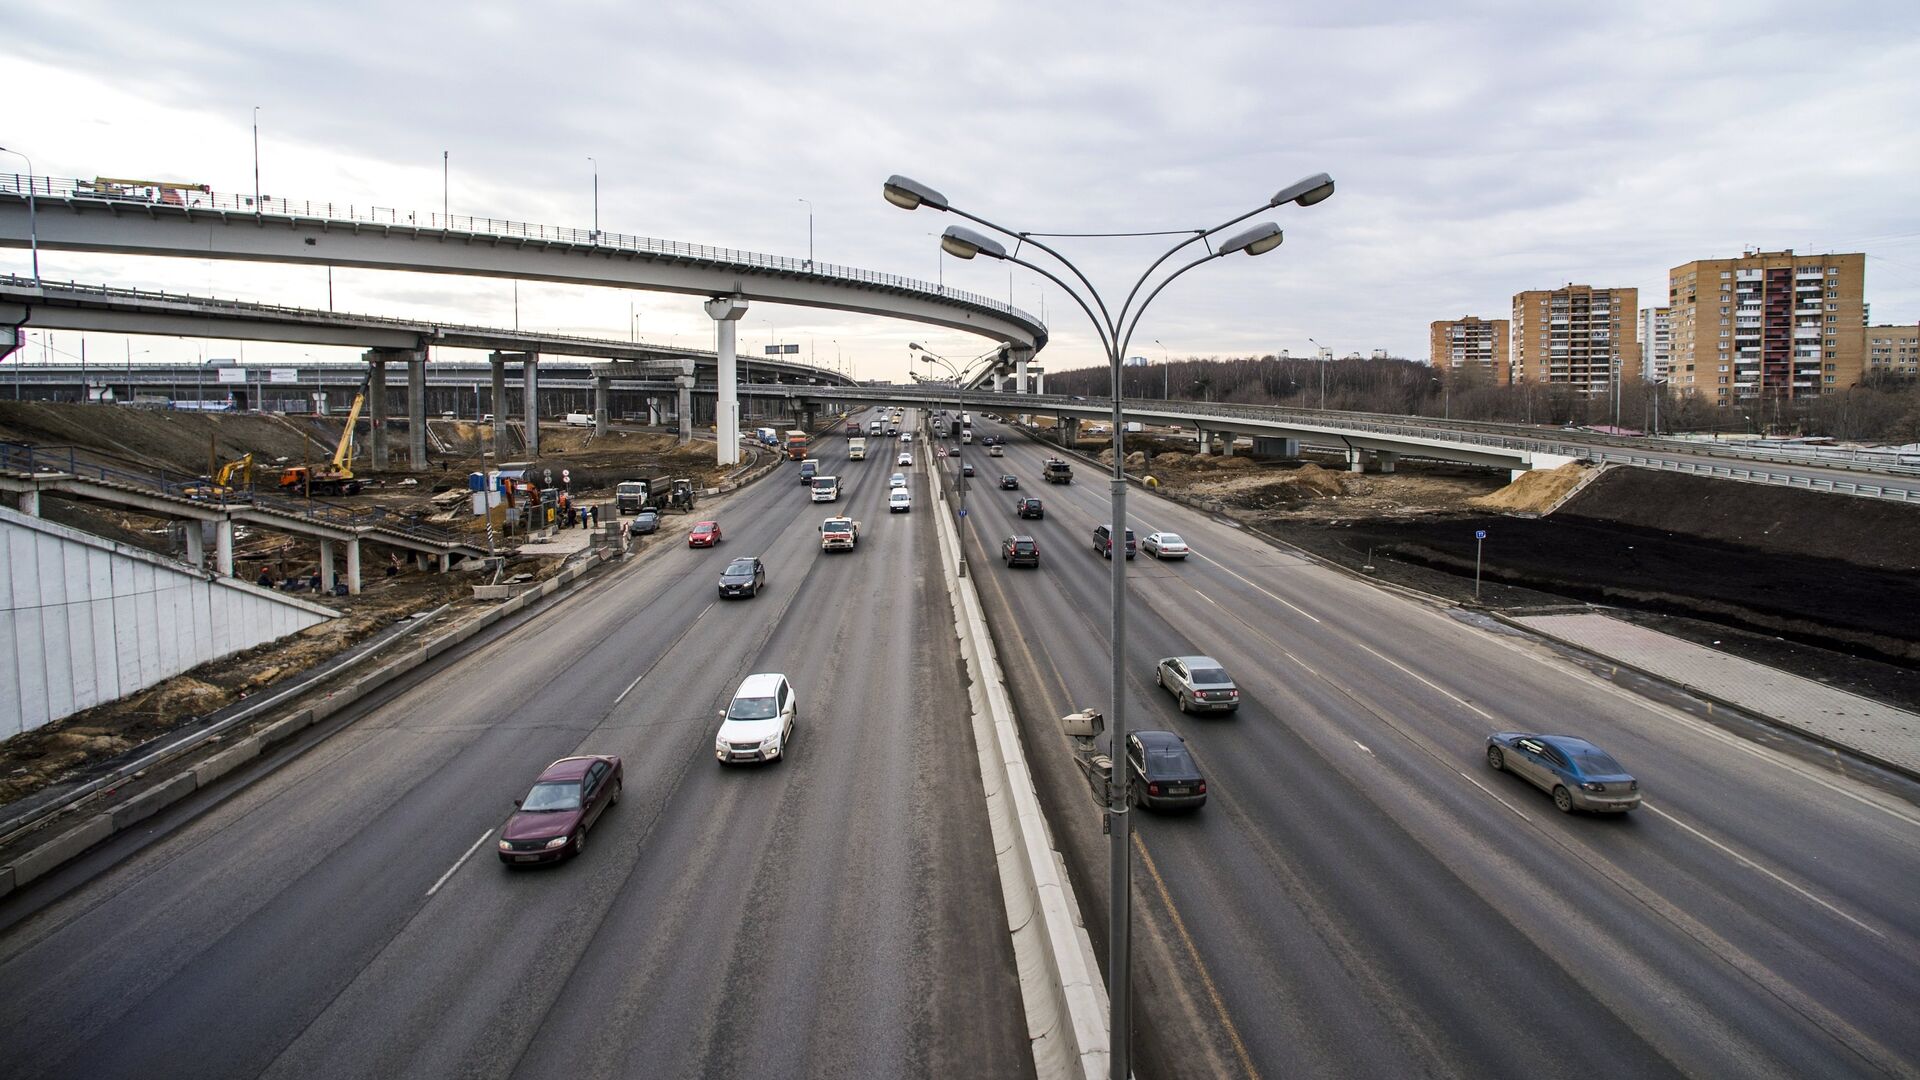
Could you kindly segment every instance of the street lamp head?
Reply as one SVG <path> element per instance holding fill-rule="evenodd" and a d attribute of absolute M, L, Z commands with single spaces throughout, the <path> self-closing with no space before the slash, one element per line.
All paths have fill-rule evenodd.
<path fill-rule="evenodd" d="M 979 232 L 960 226 L 950 226 L 944 232 L 941 239 L 941 246 L 948 254 L 961 259 L 970 259 L 982 254 L 995 259 L 1005 259 L 1007 254 L 1003 245 Z"/>
<path fill-rule="evenodd" d="M 1222 257 L 1243 250 L 1250 256 L 1256 256 L 1272 250 L 1282 243 L 1283 231 L 1272 222 L 1265 222 L 1243 231 L 1223 242 L 1218 253 Z"/>
<path fill-rule="evenodd" d="M 906 210 L 913 210 L 925 205 L 936 210 L 944 211 L 949 208 L 946 197 L 934 189 L 904 176 L 896 174 L 889 177 L 883 186 L 883 196 L 892 204 Z"/>
<path fill-rule="evenodd" d="M 925 347 L 919 343 L 910 341 L 909 346 L 910 351 L 925 351 Z"/>
<path fill-rule="evenodd" d="M 1328 173 L 1318 173 L 1300 180 L 1278 191 L 1270 200 L 1270 207 L 1277 207 L 1290 202 L 1303 207 L 1314 205 L 1327 199 L 1334 193 L 1335 183 Z"/>

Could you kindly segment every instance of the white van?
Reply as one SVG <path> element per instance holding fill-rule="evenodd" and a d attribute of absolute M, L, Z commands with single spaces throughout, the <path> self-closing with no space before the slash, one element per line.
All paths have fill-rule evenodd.
<path fill-rule="evenodd" d="M 716 759 L 723 764 L 755 761 L 768 762 L 782 759 L 786 754 L 797 719 L 797 697 L 785 675 L 774 673 L 748 675 L 740 685 L 723 717 L 715 742 Z"/>
<path fill-rule="evenodd" d="M 594 418 L 591 414 L 583 413 L 569 413 L 565 415 L 564 421 L 568 426 L 589 427 L 594 426 Z"/>

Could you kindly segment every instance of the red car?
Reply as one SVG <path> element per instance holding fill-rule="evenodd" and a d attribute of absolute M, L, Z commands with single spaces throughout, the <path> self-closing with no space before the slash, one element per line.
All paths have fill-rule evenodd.
<path fill-rule="evenodd" d="M 694 525 L 688 536 L 688 544 L 689 548 L 704 547 L 712 547 L 723 539 L 721 529 L 716 521 L 703 521 Z"/>
<path fill-rule="evenodd" d="M 587 832 L 605 810 L 620 800 L 623 776 L 621 759 L 617 756 L 591 755 L 565 758 L 548 765 L 523 799 L 514 800 L 517 809 L 503 828 L 497 847 L 501 861 L 510 865 L 556 861 L 582 853 Z"/>

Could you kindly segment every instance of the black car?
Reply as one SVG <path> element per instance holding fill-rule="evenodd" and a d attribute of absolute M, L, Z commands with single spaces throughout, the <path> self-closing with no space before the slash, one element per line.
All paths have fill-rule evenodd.
<path fill-rule="evenodd" d="M 1132 805 L 1152 809 L 1175 808 L 1196 809 L 1205 804 L 1207 792 L 1206 781 L 1190 754 L 1183 739 L 1177 733 L 1155 730 L 1141 730 L 1129 734 L 1126 742 Z"/>
<path fill-rule="evenodd" d="M 1025 566 L 1038 567 L 1040 553 L 1038 545 L 1033 537 L 1025 535 L 1013 535 L 1003 539 L 1002 548 L 1003 558 L 1009 567 Z"/>
<path fill-rule="evenodd" d="M 652 534 L 658 530 L 660 517 L 657 510 L 643 509 L 635 516 L 630 528 L 632 534 Z"/>
<path fill-rule="evenodd" d="M 1016 516 L 1023 519 L 1043 519 L 1045 511 L 1040 498 L 1036 497 L 1023 497 L 1016 501 Z"/>
<path fill-rule="evenodd" d="M 759 558 L 741 557 L 730 562 L 720 576 L 718 584 L 718 594 L 721 599 L 735 597 L 756 597 L 765 584 L 765 567 Z"/>
<path fill-rule="evenodd" d="M 1093 527 L 1092 552 L 1111 559 L 1111 534 L 1109 526 L 1103 524 Z M 1127 528 L 1125 534 L 1125 558 L 1132 559 L 1136 556 L 1137 547 L 1134 530 Z"/>
<path fill-rule="evenodd" d="M 1007 490 L 1016 490 L 1020 487 L 1018 478 L 1012 474 L 1002 474 L 999 478 L 999 488 Z"/>

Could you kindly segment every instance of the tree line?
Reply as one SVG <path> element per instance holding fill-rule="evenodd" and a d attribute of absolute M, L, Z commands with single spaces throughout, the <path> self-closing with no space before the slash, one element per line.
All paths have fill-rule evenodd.
<path fill-rule="evenodd" d="M 1857 386 L 1801 400 L 1768 399 L 1724 408 L 1698 396 L 1683 396 L 1664 387 L 1634 382 L 1624 383 L 1617 395 L 1587 396 L 1566 385 L 1527 383 L 1499 385 L 1482 369 L 1460 369 L 1447 377 L 1427 363 L 1401 358 L 1319 359 L 1269 356 L 1191 358 L 1122 368 L 1123 396 L 1428 416 L 1491 422 L 1589 426 L 1604 425 L 1667 433 L 1747 433 L 1780 437 L 1823 436 L 1842 440 L 1902 444 L 1920 441 L 1920 383 L 1877 377 Z M 1048 392 L 1107 397 L 1111 388 L 1110 371 L 1104 366 L 1047 373 Z"/>

